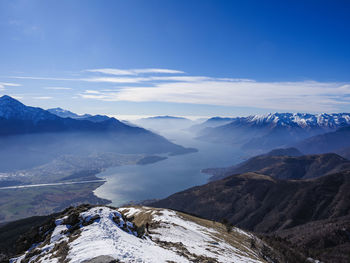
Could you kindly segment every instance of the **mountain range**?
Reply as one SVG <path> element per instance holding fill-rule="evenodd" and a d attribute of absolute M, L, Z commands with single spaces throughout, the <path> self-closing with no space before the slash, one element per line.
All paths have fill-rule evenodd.
<path fill-rule="evenodd" d="M 257 151 L 256 150 L 264 151 L 275 148 L 293 145 L 307 138 L 317 135 L 333 131 L 350 125 L 350 113 L 325 114 L 283 113 L 272 113 L 265 115 L 254 115 L 246 117 L 240 117 L 229 119 L 210 119 L 202 124 L 197 134 L 199 139 L 214 142 L 227 143 L 238 146 L 245 150 Z M 213 127 L 207 125 L 210 123 L 222 122 L 230 121 L 229 123 Z"/>
<path fill-rule="evenodd" d="M 58 107 L 59 108 L 55 108 L 47 109 L 47 111 L 58 116 L 62 118 L 70 118 L 74 119 L 87 120 L 95 122 L 99 122 L 104 121 L 109 119 L 111 118 L 105 115 L 93 115 L 87 114 L 79 115 L 68 110 L 63 109 Z"/>
<path fill-rule="evenodd" d="M 114 118 L 110 118 L 106 116 L 86 116 L 83 118 L 60 117 L 48 111 L 35 107 L 27 106 L 16 100 L 6 95 L 0 98 L 0 157 L 3 161 L 0 165 L 0 171 L 7 171 L 15 169 L 23 169 L 32 167 L 46 163 L 64 154 L 73 154 L 85 156 L 86 154 L 93 153 L 115 152 L 118 153 L 142 153 L 149 154 L 160 153 L 181 154 L 195 151 L 194 149 L 182 147 L 171 142 L 159 135 L 142 128 L 127 125 Z"/>

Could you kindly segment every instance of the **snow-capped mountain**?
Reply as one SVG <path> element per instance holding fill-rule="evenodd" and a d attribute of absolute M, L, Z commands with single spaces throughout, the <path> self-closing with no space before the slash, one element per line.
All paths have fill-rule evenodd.
<path fill-rule="evenodd" d="M 273 127 L 280 126 L 290 127 L 311 128 L 315 128 L 336 129 L 345 126 L 350 125 L 350 113 L 339 113 L 329 114 L 325 113 L 319 114 L 297 113 L 271 113 L 263 115 L 251 115 L 247 117 L 225 118 L 215 117 L 209 119 L 203 123 L 202 122 L 203 127 L 211 127 L 226 125 L 234 125 L 236 124 L 254 126 L 260 126 L 269 125 Z"/>
<path fill-rule="evenodd" d="M 92 116 L 89 114 L 79 115 L 68 110 L 63 109 L 59 107 L 55 108 L 46 109 L 48 110 L 47 111 L 60 117 L 65 118 L 84 118 Z"/>
<path fill-rule="evenodd" d="M 63 118 L 46 110 L 35 107 L 27 106 L 15 99 L 5 95 L 0 98 L 0 125 L 0 135 L 26 134 L 30 133 L 53 132 L 78 131 L 93 132 L 109 131 L 120 132 L 140 132 L 140 128 L 131 127 L 114 118 L 107 117 L 103 120 L 99 119 L 99 116 L 88 116 L 84 118 L 75 119 L 69 118 Z"/>
<path fill-rule="evenodd" d="M 339 113 L 329 114 L 325 113 L 319 114 L 297 113 L 272 113 L 265 115 L 257 115 L 249 116 L 245 118 L 237 118 L 241 121 L 255 125 L 262 125 L 283 126 L 288 126 L 292 127 L 296 126 L 302 128 L 312 128 L 335 129 L 349 125 L 350 125 L 350 113 Z M 231 123 L 236 121 L 234 119 Z"/>
<path fill-rule="evenodd" d="M 23 104 L 17 100 L 9 96 L 5 95 L 0 98 L 0 118 L 7 119 L 22 120 L 26 121 L 29 120 L 36 123 L 42 120 L 54 120 L 58 119 L 56 115 L 52 114 L 51 113 L 40 108 L 27 106 Z"/>
<path fill-rule="evenodd" d="M 179 145 L 172 143 L 163 137 L 142 128 L 127 125 L 114 118 L 96 115 L 84 119 L 62 118 L 43 109 L 24 105 L 19 101 L 8 96 L 2 96 L 0 100 L 0 158 L 2 161 L 0 164 L 0 170 L 25 169 L 51 161 L 61 155 L 69 154 L 78 155 L 83 155 L 91 153 L 139 153 L 146 154 L 165 153 L 180 154 L 194 151 L 194 149 L 187 149 Z"/>
<path fill-rule="evenodd" d="M 46 110 L 49 112 L 58 116 L 62 118 L 69 118 L 81 120 L 86 120 L 94 122 L 101 122 L 110 119 L 112 119 L 107 116 L 103 115 L 95 115 L 87 114 L 79 115 L 68 110 L 63 109 L 58 107 L 59 108 L 53 108 Z"/>
<path fill-rule="evenodd" d="M 324 113 L 320 114 L 296 113 L 271 113 L 264 115 L 254 115 L 246 117 L 240 117 L 234 118 L 227 124 L 215 127 L 208 128 L 207 123 L 212 121 L 210 119 L 206 122 L 202 124 L 203 129 L 199 130 L 199 138 L 205 140 L 235 144 L 251 150 L 268 150 L 273 148 L 290 146 L 291 144 L 309 137 L 327 132 L 333 131 L 339 128 L 349 126 L 350 124 L 350 113 L 342 113 L 328 114 Z"/>
<path fill-rule="evenodd" d="M 262 241 L 252 234 L 234 227 L 228 231 L 225 226 L 219 223 L 201 219 L 185 214 L 166 209 L 160 209 L 145 207 L 127 207 L 118 209 L 104 206 L 93 207 L 89 206 L 81 206 L 76 208 L 70 208 L 49 223 L 36 229 L 36 239 L 31 238 L 31 243 L 27 244 L 28 249 L 21 255 L 10 260 L 11 263 L 28 262 L 68 262 L 72 263 L 89 262 L 143 262 L 147 263 L 184 262 L 224 262 L 247 263 L 270 262 L 275 252 Z M 24 235 L 22 242 L 28 241 L 31 237 L 27 240 Z"/>

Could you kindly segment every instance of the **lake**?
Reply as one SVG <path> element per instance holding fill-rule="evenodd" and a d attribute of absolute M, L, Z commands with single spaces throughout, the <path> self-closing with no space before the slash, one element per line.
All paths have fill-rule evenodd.
<path fill-rule="evenodd" d="M 111 200 L 113 205 L 118 206 L 133 201 L 147 200 L 166 197 L 176 192 L 198 185 L 205 184 L 210 176 L 200 172 L 201 169 L 212 167 L 223 167 L 232 165 L 242 161 L 241 157 L 242 152 L 228 145 L 209 143 L 199 141 L 192 138 L 190 134 L 184 131 L 180 132 L 163 134 L 170 140 L 185 147 L 195 147 L 199 152 L 188 154 L 175 156 L 171 156 L 167 159 L 156 163 L 145 165 L 132 165 L 109 168 L 96 176 L 106 179 L 108 181 L 93 192 L 99 197 Z"/>

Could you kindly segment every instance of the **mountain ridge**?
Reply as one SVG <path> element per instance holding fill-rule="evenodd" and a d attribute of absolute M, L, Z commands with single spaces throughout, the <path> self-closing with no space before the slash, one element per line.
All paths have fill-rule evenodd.
<path fill-rule="evenodd" d="M 345 127 L 350 125 L 350 113 L 319 114 L 297 113 L 271 113 L 263 115 L 253 115 L 246 117 L 237 117 L 225 125 L 214 127 L 205 127 L 198 132 L 198 138 L 202 140 L 208 140 L 213 142 L 226 143 L 236 145 L 245 150 L 267 150 L 279 147 L 286 147 L 310 137 L 324 133 L 333 131 L 339 128 Z"/>
<path fill-rule="evenodd" d="M 210 174 L 213 176 L 208 180 L 213 181 L 222 179 L 233 174 L 237 174 L 253 172 L 270 176 L 277 179 L 292 180 L 308 179 L 322 176 L 346 170 L 350 170 L 350 161 L 339 155 L 334 153 L 306 155 L 301 155 L 301 153 L 294 148 L 284 149 L 285 150 L 279 149 L 273 150 L 266 154 L 256 156 L 236 165 L 224 168 L 209 168 L 201 170 L 204 173 Z M 280 156 L 275 154 L 280 153 Z M 289 154 L 294 153 L 294 156 Z"/>
<path fill-rule="evenodd" d="M 350 205 L 346 201 L 350 196 L 346 190 L 350 185 L 350 171 L 344 171 L 338 173 L 310 179 L 300 180 L 279 180 L 268 176 L 255 173 L 249 173 L 233 175 L 217 181 L 211 182 L 205 185 L 191 188 L 150 204 L 151 206 L 168 208 L 186 212 L 190 212 L 208 219 L 220 220 L 225 217 L 231 222 L 239 227 L 253 231 L 262 232 L 268 232 L 285 229 L 304 224 L 312 220 L 318 220 L 348 215 L 350 212 Z"/>
<path fill-rule="evenodd" d="M 17 256 L 12 258 L 11 262 L 31 261 L 40 262 L 52 262 L 68 260 L 70 262 L 97 262 L 101 263 L 114 262 L 184 262 L 231 262 L 254 263 L 283 262 L 287 259 L 283 254 L 276 250 L 254 235 L 234 227 L 230 227 L 230 232 L 227 231 L 225 225 L 171 210 L 146 207 L 126 207 L 118 208 L 103 206 L 82 205 L 77 207 L 71 207 L 62 212 L 48 217 L 47 222 L 43 223 L 44 219 L 38 218 L 39 223 L 31 222 L 35 226 L 28 232 L 21 235 L 17 241 Z M 7 226 L 0 228 L 0 235 L 2 235 Z M 6 254 L 11 257 L 13 253 L 11 249 Z M 299 258 L 306 259 L 302 255 L 298 255 Z M 17 225 L 26 221 L 22 219 Z M 290 262 L 297 262 L 295 259 Z"/>
<path fill-rule="evenodd" d="M 58 155 L 73 154 L 79 154 L 84 156 L 88 153 L 97 153 L 112 152 L 132 154 L 136 154 L 143 153 L 147 154 L 164 153 L 169 153 L 173 155 L 193 152 L 197 150 L 190 148 L 186 148 L 168 141 L 165 137 L 161 136 L 143 128 L 131 126 L 125 124 L 114 118 L 110 118 L 100 121 L 85 119 L 62 118 L 43 109 L 27 106 L 16 100 L 8 96 L 2 96 L 0 100 L 0 158 L 4 161 L 0 166 L 0 171 L 10 171 L 14 167 L 17 169 L 24 169 L 39 165 L 58 157 Z M 98 116 L 92 116 L 88 118 L 98 118 Z M 12 165 L 14 160 L 16 160 L 16 164 Z"/>

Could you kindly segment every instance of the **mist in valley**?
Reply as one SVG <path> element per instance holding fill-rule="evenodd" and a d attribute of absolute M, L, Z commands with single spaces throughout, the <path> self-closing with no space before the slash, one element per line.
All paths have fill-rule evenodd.
<path fill-rule="evenodd" d="M 111 167 L 97 176 L 106 179 L 106 183 L 94 191 L 96 195 L 102 198 L 110 199 L 115 206 L 131 202 L 136 202 L 144 200 L 163 198 L 169 195 L 193 186 L 204 184 L 208 182 L 209 175 L 202 173 L 201 170 L 210 167 L 217 167 L 228 166 L 240 162 L 246 157 L 243 151 L 238 148 L 228 144 L 208 142 L 197 139 L 197 134 L 191 127 L 201 121 L 196 121 L 177 119 L 155 119 L 145 119 L 133 122 L 138 125 L 143 124 L 148 127 L 158 127 L 151 130 L 165 137 L 172 142 L 186 147 L 198 149 L 198 152 L 191 153 L 183 155 L 172 156 L 165 160 L 143 166 L 131 166 Z"/>

